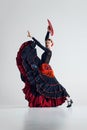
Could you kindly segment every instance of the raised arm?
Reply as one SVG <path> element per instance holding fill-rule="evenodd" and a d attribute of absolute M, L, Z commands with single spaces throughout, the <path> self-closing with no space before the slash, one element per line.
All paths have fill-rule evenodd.
<path fill-rule="evenodd" d="M 32 37 L 29 31 L 28 32 L 28 37 L 32 38 L 34 40 L 35 44 L 39 46 L 39 47 L 45 51 L 50 51 L 50 50 L 42 45 L 36 38 Z"/>
<path fill-rule="evenodd" d="M 51 23 L 48 19 L 48 23 L 47 32 L 45 38 L 45 42 L 48 38 L 49 40 L 50 35 L 53 35 L 54 33 L 54 31 Z"/>
<path fill-rule="evenodd" d="M 47 41 L 47 39 L 49 39 L 50 32 L 48 30 L 45 37 L 45 41 Z"/>
<path fill-rule="evenodd" d="M 32 38 L 35 42 L 35 44 L 39 46 L 39 47 L 45 51 L 48 49 L 42 45 L 36 38 L 32 37 Z"/>

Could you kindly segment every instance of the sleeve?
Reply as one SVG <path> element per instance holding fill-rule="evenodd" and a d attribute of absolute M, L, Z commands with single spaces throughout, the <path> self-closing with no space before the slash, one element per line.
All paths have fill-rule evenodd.
<path fill-rule="evenodd" d="M 45 37 L 45 42 L 48 38 L 49 39 L 50 32 L 48 30 Z"/>
<path fill-rule="evenodd" d="M 39 46 L 39 47 L 45 51 L 49 50 L 45 47 L 37 40 L 33 37 L 31 38 L 34 40 L 35 44 Z"/>

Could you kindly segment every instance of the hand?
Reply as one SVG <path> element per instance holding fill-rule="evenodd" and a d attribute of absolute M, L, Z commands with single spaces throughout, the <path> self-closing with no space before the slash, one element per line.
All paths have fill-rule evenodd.
<path fill-rule="evenodd" d="M 51 33 L 51 29 L 49 25 L 47 28 L 47 30 L 50 34 Z"/>
<path fill-rule="evenodd" d="M 27 31 L 28 34 L 27 37 L 33 38 L 32 37 L 29 31 Z"/>

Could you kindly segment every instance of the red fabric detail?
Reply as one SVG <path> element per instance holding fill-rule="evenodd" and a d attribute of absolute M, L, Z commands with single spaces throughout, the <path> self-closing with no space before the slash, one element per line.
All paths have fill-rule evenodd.
<path fill-rule="evenodd" d="M 35 96 L 31 93 L 30 89 L 30 85 L 27 83 L 26 83 L 24 88 L 23 89 L 24 95 L 25 93 L 25 99 L 29 102 L 28 106 L 29 104 L 29 107 L 53 107 L 58 106 L 64 103 L 66 99 L 66 97 L 56 98 L 58 99 L 45 98 L 43 95 L 39 96 Z"/>
<path fill-rule="evenodd" d="M 49 77 L 53 78 L 54 77 L 54 73 L 50 65 L 46 63 L 44 63 L 40 66 L 39 71 L 40 69 L 41 73 Z"/>

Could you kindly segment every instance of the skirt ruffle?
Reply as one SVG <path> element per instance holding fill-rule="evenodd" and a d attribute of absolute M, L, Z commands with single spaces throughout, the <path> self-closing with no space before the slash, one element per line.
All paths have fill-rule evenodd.
<path fill-rule="evenodd" d="M 67 97 L 62 97 L 55 99 L 47 98 L 42 95 L 39 95 L 39 97 L 36 91 L 36 95 L 33 95 L 32 91 L 31 93 L 31 86 L 27 83 L 23 89 L 22 88 L 24 95 L 25 93 L 25 99 L 29 102 L 28 105 L 30 107 L 55 107 L 61 105 L 65 102 L 66 98 Z"/>

